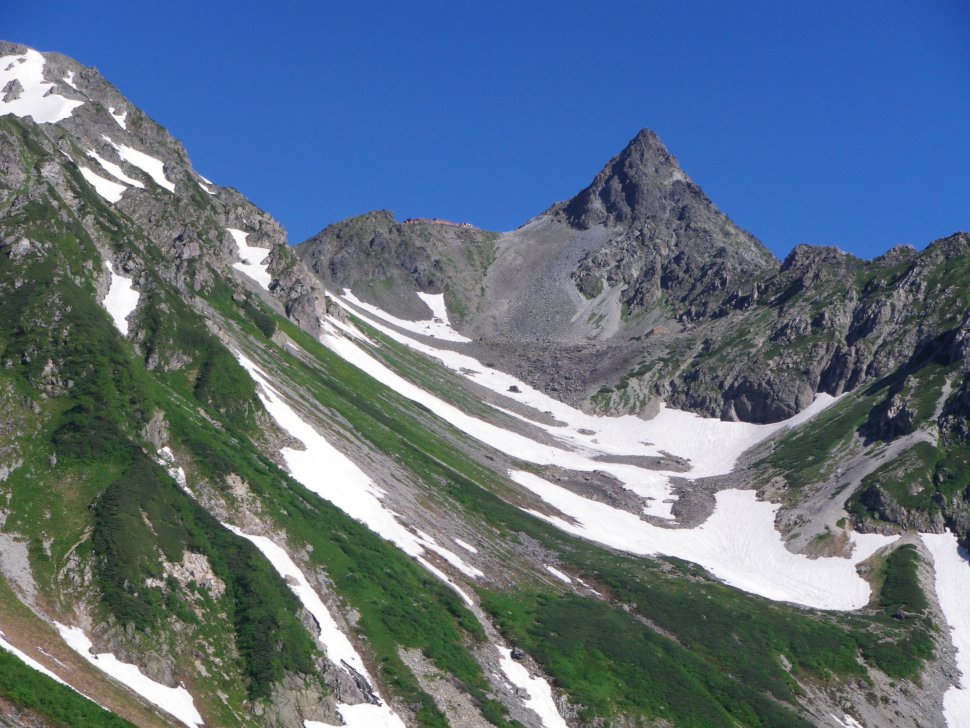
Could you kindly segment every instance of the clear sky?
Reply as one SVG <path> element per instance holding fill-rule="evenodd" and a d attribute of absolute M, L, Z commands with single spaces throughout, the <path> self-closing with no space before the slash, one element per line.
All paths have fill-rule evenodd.
<path fill-rule="evenodd" d="M 198 171 L 219 184 L 236 187 L 284 224 L 295 244 L 335 220 L 381 207 L 398 216 L 438 216 L 501 231 L 516 227 L 554 202 L 574 195 L 643 126 L 657 132 L 681 165 L 719 207 L 782 257 L 797 243 L 830 244 L 869 258 L 898 243 L 924 244 L 957 230 L 970 230 L 970 3 L 966 0 L 790 1 L 542 2 L 493 0 L 425 2 L 272 2 L 0 0 L 0 36 L 44 50 L 58 50 L 92 66 L 184 143 Z"/>

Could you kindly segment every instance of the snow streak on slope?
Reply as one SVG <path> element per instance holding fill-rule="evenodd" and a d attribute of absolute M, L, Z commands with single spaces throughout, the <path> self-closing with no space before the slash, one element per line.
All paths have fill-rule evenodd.
<path fill-rule="evenodd" d="M 145 172 L 160 186 L 171 192 L 175 192 L 175 185 L 167 179 L 164 173 L 164 163 L 160 160 L 145 153 L 128 146 L 115 143 L 106 134 L 101 137 L 114 147 L 122 159 Z"/>
<path fill-rule="evenodd" d="M 18 658 L 30 667 L 64 685 L 71 687 L 70 685 L 43 665 L 5 640 L 5 634 L 0 630 L 0 647 Z"/>
<path fill-rule="evenodd" d="M 435 294 L 417 293 L 422 301 L 427 304 L 432 311 L 434 319 L 422 321 L 411 321 L 394 317 L 375 306 L 361 301 L 354 296 L 349 289 L 344 289 L 344 298 L 351 303 L 405 330 L 451 342 L 470 342 L 471 340 L 454 330 L 450 325 L 442 294 Z"/>
<path fill-rule="evenodd" d="M 72 71 L 67 71 L 65 76 L 63 80 L 66 84 L 70 86 L 76 90 L 79 90 L 75 83 L 75 73 Z"/>
<path fill-rule="evenodd" d="M 102 168 L 121 183 L 140 188 L 144 188 L 144 184 L 140 181 L 132 178 L 125 174 L 120 166 L 104 159 L 93 150 L 87 150 L 87 155 L 97 161 Z"/>
<path fill-rule="evenodd" d="M 30 115 L 37 124 L 58 122 L 69 117 L 74 109 L 82 105 L 83 101 L 72 100 L 53 93 L 55 84 L 42 78 L 46 59 L 38 52 L 29 48 L 23 55 L 11 55 L 0 57 L 0 93 L 16 81 L 20 87 L 19 92 L 12 88 L 0 97 L 0 116 L 11 114 L 22 118 Z"/>
<path fill-rule="evenodd" d="M 572 534 L 638 555 L 667 555 L 698 563 L 726 583 L 748 592 L 778 601 L 792 602 L 819 609 L 848 610 L 861 608 L 869 602 L 870 587 L 856 572 L 856 565 L 897 538 L 876 534 L 849 534 L 854 547 L 852 558 L 828 557 L 813 559 L 788 551 L 774 527 L 774 521 L 779 505 L 757 500 L 756 492 L 748 490 L 724 490 L 717 493 L 714 514 L 705 522 L 694 529 L 672 529 L 655 526 L 626 511 L 578 495 L 527 472 L 511 471 L 512 479 L 566 515 L 569 520 L 532 511 L 537 516 Z"/>
<path fill-rule="evenodd" d="M 128 113 L 126 110 L 120 111 L 116 111 L 114 107 L 109 107 L 108 110 L 112 118 L 123 130 L 127 130 L 126 118 Z"/>
<path fill-rule="evenodd" d="M 471 553 L 476 554 L 478 553 L 478 549 L 464 541 L 455 537 L 454 542 L 460 547 Z"/>
<path fill-rule="evenodd" d="M 140 294 L 132 288 L 132 280 L 115 273 L 110 262 L 105 261 L 105 265 L 109 272 L 110 278 L 110 288 L 102 303 L 103 306 L 112 318 L 115 325 L 123 335 L 127 336 L 129 328 L 128 318 L 137 306 Z"/>
<path fill-rule="evenodd" d="M 424 558 L 425 551 L 435 552 L 468 576 L 481 575 L 480 571 L 464 562 L 458 555 L 406 528 L 382 502 L 384 494 L 359 467 L 332 445 L 286 403 L 261 369 L 254 363 L 238 352 L 237 359 L 260 386 L 259 396 L 267 410 L 281 428 L 305 445 L 304 451 L 286 447 L 280 450 L 293 477 L 306 487 L 402 550 L 447 584 L 468 604 L 472 604 L 470 597 L 445 574 Z"/>
<path fill-rule="evenodd" d="M 559 714 L 555 704 L 549 684 L 540 677 L 532 677 L 524 666 L 511 658 L 511 650 L 503 647 L 496 647 L 501 655 L 500 665 L 503 672 L 510 682 L 517 687 L 525 690 L 529 696 L 523 703 L 540 717 L 544 728 L 568 728 L 567 724 Z"/>
<path fill-rule="evenodd" d="M 263 263 L 270 252 L 269 249 L 250 246 L 245 242 L 249 234 L 239 229 L 227 228 L 237 247 L 241 262 L 232 263 L 234 268 L 246 274 L 264 289 L 268 291 L 272 278 L 267 269 L 267 265 Z"/>
<path fill-rule="evenodd" d="M 950 687 L 944 696 L 944 716 L 949 728 L 970 728 L 970 553 L 960 547 L 955 535 L 948 531 L 942 534 L 920 534 L 921 538 L 933 557 L 936 591 L 941 608 L 950 627 L 952 640 L 956 651 L 956 663 L 961 674 L 959 685 Z"/>
<path fill-rule="evenodd" d="M 112 203 L 118 202 L 127 188 L 125 185 L 114 182 L 98 175 L 89 169 L 79 164 L 78 168 L 85 180 L 94 187 L 95 191 L 103 198 Z"/>
<path fill-rule="evenodd" d="M 319 637 L 326 650 L 327 658 L 336 666 L 346 670 L 348 665 L 368 682 L 374 695 L 378 697 L 374 682 L 359 654 L 346 636 L 339 628 L 326 606 L 309 583 L 304 574 L 288 555 L 285 550 L 268 538 L 246 534 L 234 526 L 223 524 L 234 533 L 252 542 L 270 562 L 304 606 L 313 616 L 319 628 Z M 397 726 L 404 728 L 404 723 L 383 701 L 380 705 L 370 704 L 367 713 L 368 722 L 359 722 L 360 727 L 378 725 Z M 354 706 L 338 703 L 338 708 L 342 714 L 349 708 L 348 715 L 356 715 L 361 712 Z M 355 725 L 345 720 L 348 725 Z M 308 721 L 307 725 L 314 724 Z"/>
<path fill-rule="evenodd" d="M 93 654 L 91 641 L 81 628 L 54 623 L 66 643 L 87 661 L 191 728 L 203 725 L 203 721 L 195 706 L 191 694 L 183 687 L 172 688 L 152 680 L 143 674 L 136 665 L 122 662 L 110 653 Z"/>
<path fill-rule="evenodd" d="M 567 584 L 571 584 L 573 580 L 567 575 L 555 568 L 549 565 L 544 565 L 545 570 L 552 575 L 561 581 Z"/>

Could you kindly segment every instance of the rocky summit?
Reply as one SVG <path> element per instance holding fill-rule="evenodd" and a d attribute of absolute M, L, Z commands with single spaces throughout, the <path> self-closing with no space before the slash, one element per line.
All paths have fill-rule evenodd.
<path fill-rule="evenodd" d="M 502 727 L 703 726 L 966 726 L 970 708 L 970 565 L 961 546 L 970 546 L 970 237 L 958 232 L 922 250 L 899 246 L 868 262 L 833 248 L 798 246 L 781 262 L 715 207 L 653 133 L 643 130 L 579 192 L 506 233 L 433 217 L 400 221 L 383 209 L 335 223 L 293 248 L 278 223 L 235 191 L 200 177 L 182 146 L 92 69 L 58 55 L 0 42 L 0 726 Z"/>

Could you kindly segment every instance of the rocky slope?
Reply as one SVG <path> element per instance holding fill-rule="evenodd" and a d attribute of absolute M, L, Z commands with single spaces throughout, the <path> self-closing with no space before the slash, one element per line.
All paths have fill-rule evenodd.
<path fill-rule="evenodd" d="M 0 503 L 0 723 L 33 725 L 388 726 L 817 725 L 939 725 L 955 676 L 954 654 L 933 589 L 932 557 L 920 540 L 859 533 L 967 530 L 968 342 L 965 235 L 864 263 L 834 251 L 799 248 L 781 265 L 710 203 L 651 134 L 643 132 L 584 191 L 505 236 L 433 220 L 400 223 L 381 211 L 330 226 L 293 253 L 279 224 L 240 195 L 198 176 L 181 146 L 94 71 L 64 57 L 0 43 Z M 726 421 L 775 422 L 804 409 L 818 392 L 846 395 L 791 430 Z M 657 414 L 656 419 L 595 418 L 529 388 L 529 382 L 593 411 Z M 659 409 L 660 399 L 725 421 Z M 723 522 L 724 507 L 743 502 L 738 523 Z M 778 506 L 756 501 L 751 486 Z"/>

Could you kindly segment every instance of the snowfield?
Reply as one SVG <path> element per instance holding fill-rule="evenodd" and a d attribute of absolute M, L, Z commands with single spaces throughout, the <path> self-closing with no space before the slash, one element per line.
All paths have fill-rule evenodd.
<path fill-rule="evenodd" d="M 78 169 L 86 181 L 93 186 L 97 194 L 109 202 L 114 203 L 118 202 L 127 188 L 125 185 L 114 182 L 99 175 L 82 165 L 78 165 Z"/>
<path fill-rule="evenodd" d="M 23 118 L 30 116 L 38 124 L 59 122 L 69 117 L 77 107 L 83 105 L 83 101 L 69 99 L 54 93 L 55 83 L 43 79 L 45 60 L 42 54 L 29 48 L 23 55 L 0 56 L 0 89 L 4 89 L 15 81 L 19 83 L 23 91 L 17 97 L 4 101 L 5 94 L 0 96 L 0 116 L 11 114 Z M 73 86 L 73 74 L 67 84 Z"/>
<path fill-rule="evenodd" d="M 256 364 L 238 352 L 237 359 L 259 385 L 259 397 L 267 410 L 281 428 L 304 445 L 304 450 L 283 447 L 280 451 L 293 477 L 306 487 L 399 548 L 448 585 L 469 605 L 473 603 L 470 597 L 444 573 L 425 558 L 425 552 L 434 552 L 467 576 L 481 576 L 482 572 L 469 565 L 455 553 L 438 544 L 428 536 L 408 529 L 383 503 L 384 492 L 351 460 L 333 446 L 311 425 L 286 403 L 265 374 Z"/>
<path fill-rule="evenodd" d="M 346 636 L 339 628 L 326 606 L 309 583 L 304 574 L 288 555 L 284 549 L 268 538 L 246 534 L 234 526 L 223 524 L 234 533 L 250 541 L 261 551 L 287 583 L 306 609 L 312 614 L 318 626 L 320 642 L 324 645 L 328 660 L 336 666 L 348 665 L 365 678 L 376 696 L 376 685 L 359 654 Z M 371 722 L 365 723 L 362 716 L 359 726 L 382 725 L 404 728 L 404 723 L 384 702 L 380 706 L 371 704 L 366 716 Z M 338 708 L 342 715 L 358 716 L 357 706 L 338 703 Z M 312 721 L 305 721 L 306 726 L 325 724 Z"/>
<path fill-rule="evenodd" d="M 204 725 L 202 718 L 195 707 L 191 694 L 183 687 L 172 688 L 152 680 L 143 674 L 136 665 L 122 662 L 110 653 L 93 654 L 91 641 L 81 628 L 55 623 L 56 627 L 67 644 L 92 665 L 126 686 L 150 702 L 191 728 Z"/>
<path fill-rule="evenodd" d="M 970 728 L 970 553 L 959 547 L 957 537 L 947 530 L 944 534 L 922 533 L 920 537 L 932 556 L 934 566 L 936 591 L 940 606 L 949 625 L 953 644 L 956 649 L 956 662 L 960 675 L 960 683 L 948 689 L 944 696 L 944 715 L 948 728 Z"/>
<path fill-rule="evenodd" d="M 831 405 L 836 399 L 822 394 L 807 409 L 786 421 L 769 425 L 722 421 L 663 407 L 651 421 L 632 416 L 610 417 L 590 415 L 551 398 L 511 376 L 485 367 L 474 358 L 421 343 L 343 304 L 347 309 L 395 340 L 442 361 L 446 366 L 506 396 L 513 385 L 521 389 L 516 398 L 541 412 L 549 413 L 561 424 L 552 426 L 509 412 L 557 438 L 558 446 L 542 443 L 471 416 L 401 377 L 332 325 L 326 326 L 320 340 L 337 354 L 402 395 L 422 405 L 467 434 L 519 460 L 540 465 L 555 465 L 579 471 L 604 471 L 619 479 L 624 486 L 647 500 L 645 514 L 671 519 L 671 476 L 694 478 L 730 473 L 741 453 L 782 429 L 797 426 Z M 856 573 L 856 566 L 896 538 L 851 533 L 852 557 L 811 559 L 788 551 L 773 524 L 779 505 L 758 501 L 754 491 L 725 490 L 717 495 L 715 511 L 708 521 L 695 529 L 669 529 L 656 526 L 631 513 L 578 495 L 525 471 L 512 471 L 511 478 L 568 517 L 534 513 L 568 533 L 639 555 L 669 555 L 698 563 L 728 584 L 763 597 L 822 609 L 847 610 L 862 608 L 870 598 L 869 584 Z M 657 456 L 671 454 L 688 460 L 691 468 L 685 473 L 654 471 L 632 465 L 603 462 L 596 456 L 623 455 Z"/>
<path fill-rule="evenodd" d="M 523 700 L 523 704 L 538 715 L 541 719 L 543 728 L 569 728 L 557 710 L 550 686 L 543 678 L 531 676 L 525 666 L 511 658 L 511 650 L 503 647 L 497 647 L 501 657 L 500 664 L 502 671 L 506 677 L 513 685 L 526 691 L 529 697 Z"/>
<path fill-rule="evenodd" d="M 455 537 L 454 541 L 458 546 L 473 554 L 478 554 L 478 549 L 470 544 L 460 539 L 456 538 Z"/>
<path fill-rule="evenodd" d="M 175 192 L 175 185 L 164 175 L 164 163 L 160 160 L 145 153 L 128 146 L 116 143 L 107 136 L 102 134 L 103 139 L 113 146 L 123 160 L 142 170 L 147 174 L 160 186 L 171 192 Z"/>
<path fill-rule="evenodd" d="M 717 493 L 714 514 L 705 522 L 694 529 L 674 529 L 655 526 L 626 511 L 582 497 L 526 471 L 511 471 L 511 478 L 571 519 L 529 511 L 569 533 L 633 554 L 673 556 L 699 564 L 726 583 L 748 592 L 772 599 L 826 610 L 851 610 L 866 606 L 870 596 L 869 584 L 856 573 L 856 565 L 897 538 L 875 534 L 849 534 L 854 547 L 851 559 L 832 557 L 811 559 L 787 550 L 773 523 L 780 505 L 758 500 L 755 492 L 747 490 L 724 490 Z"/>
<path fill-rule="evenodd" d="M 105 261 L 105 265 L 109 273 L 111 280 L 109 290 L 102 303 L 103 306 L 112 318 L 115 325 L 124 336 L 128 335 L 129 327 L 128 318 L 135 310 L 140 296 L 139 292 L 133 289 L 131 279 L 115 273 L 110 262 Z"/>
<path fill-rule="evenodd" d="M 272 278 L 267 269 L 267 265 L 263 262 L 270 253 L 269 249 L 250 246 L 245 242 L 249 234 L 239 229 L 227 228 L 237 247 L 241 262 L 232 263 L 234 268 L 244 273 L 264 289 L 268 291 Z"/>

